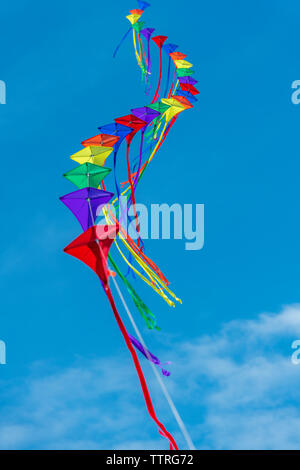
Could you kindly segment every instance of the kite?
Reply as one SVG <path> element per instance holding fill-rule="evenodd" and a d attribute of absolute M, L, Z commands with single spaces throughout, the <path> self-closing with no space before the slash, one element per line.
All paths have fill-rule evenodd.
<path fill-rule="evenodd" d="M 150 3 L 138 0 L 138 8 L 131 10 L 126 17 L 131 25 L 114 51 L 114 58 L 127 38 L 132 33 L 134 52 L 144 85 L 146 103 L 130 110 L 123 116 L 114 118 L 114 122 L 97 126 L 100 133 L 81 141 L 82 148 L 69 157 L 79 165 L 62 175 L 77 188 L 59 199 L 71 211 L 84 231 L 64 248 L 64 252 L 86 264 L 97 275 L 134 364 L 139 380 L 148 413 L 157 426 L 160 435 L 167 439 L 171 450 L 177 450 L 178 446 L 174 438 L 157 417 L 140 363 L 138 354 L 147 359 L 151 366 L 190 449 L 194 449 L 193 443 L 162 379 L 171 375 L 163 366 L 171 362 L 164 363 L 147 348 L 117 281 L 120 280 L 148 329 L 152 331 L 160 331 L 156 317 L 141 298 L 133 284 L 138 277 L 172 307 L 182 302 L 169 287 L 170 283 L 155 262 L 146 254 L 139 218 L 136 207 L 136 190 L 147 168 L 162 146 L 181 113 L 192 108 L 198 99 L 197 80 L 192 77 L 194 73 L 193 66 L 187 59 L 187 54 L 180 52 L 178 45 L 167 42 L 168 37 L 163 35 L 153 36 L 155 29 L 151 27 L 145 27 L 145 22 L 140 20 Z M 117 307 L 111 288 L 112 281 L 138 339 L 127 331 Z M 157 56 L 157 47 L 159 55 L 159 69 L 157 78 L 153 73 L 153 53 Z M 139 149 L 138 155 L 132 156 L 132 141 L 137 140 Z M 110 173 L 113 177 L 113 185 L 105 182 Z M 128 228 L 128 222 L 134 226 L 134 237 Z M 125 182 L 122 173 L 125 164 L 127 172 Z M 154 92 L 152 98 L 148 98 L 153 87 Z M 133 215 L 128 211 L 130 206 L 133 210 Z M 106 161 L 111 161 L 108 168 Z"/>

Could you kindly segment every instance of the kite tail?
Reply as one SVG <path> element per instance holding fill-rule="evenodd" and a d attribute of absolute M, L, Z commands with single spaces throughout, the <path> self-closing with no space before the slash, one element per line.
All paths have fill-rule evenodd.
<path fill-rule="evenodd" d="M 132 343 L 135 347 L 137 349 L 149 360 L 160 367 L 163 375 L 166 376 L 170 376 L 170 372 L 169 372 L 164 369 L 163 369 L 161 361 L 155 356 L 139 342 L 136 338 L 129 334 L 129 337 Z"/>
<path fill-rule="evenodd" d="M 167 78 L 166 82 L 166 86 L 164 94 L 164 96 L 167 96 L 168 91 L 169 87 L 170 76 L 171 64 L 171 57 L 169 57 L 168 64 Z"/>
<path fill-rule="evenodd" d="M 134 216 L 136 224 L 136 229 L 138 237 L 138 245 L 140 249 L 141 247 L 141 242 L 139 232 L 139 224 L 136 208 L 135 196 L 130 167 L 129 156 L 129 151 L 130 145 L 131 144 L 127 143 L 127 150 L 126 155 L 127 163 L 128 175 L 131 191 L 131 196 L 133 208 Z"/>
<path fill-rule="evenodd" d="M 159 96 L 160 90 L 161 81 L 162 73 L 162 48 L 160 48 L 160 68 L 158 84 L 155 94 L 152 101 L 152 104 L 156 102 Z"/>
<path fill-rule="evenodd" d="M 117 54 L 119 49 L 129 34 L 132 28 L 131 26 L 128 31 L 125 34 L 118 45 L 117 46 L 113 54 L 113 58 L 115 58 Z"/>
<path fill-rule="evenodd" d="M 156 147 L 155 152 L 155 153 L 159 150 L 161 146 L 164 142 L 168 134 L 172 127 L 175 123 L 178 116 L 179 115 L 175 115 L 171 120 L 160 142 L 159 141 Z M 144 164 L 141 170 L 137 183 L 139 182 L 152 158 L 151 157 L 144 163 Z M 152 157 L 155 155 L 153 153 Z"/>
<path fill-rule="evenodd" d="M 148 63 L 144 48 L 142 39 L 139 33 L 138 35 L 139 47 L 140 51 L 141 63 L 142 72 L 145 79 L 146 81 L 147 75 L 147 71 Z"/>
<path fill-rule="evenodd" d="M 155 317 L 148 307 L 147 307 L 126 278 L 122 273 L 119 268 L 109 253 L 108 258 L 110 263 L 123 282 L 133 301 L 135 305 L 139 311 L 145 322 L 149 330 L 155 329 L 159 331 L 161 329 L 157 326 L 157 322 Z"/>
<path fill-rule="evenodd" d="M 170 90 L 169 89 L 168 99 L 171 97 L 172 91 L 175 84 L 176 78 L 176 69 L 175 67 L 175 71 L 173 80 Z"/>
<path fill-rule="evenodd" d="M 139 67 L 141 67 L 141 58 L 139 53 L 137 49 L 136 38 L 135 32 L 134 28 L 132 29 L 133 33 L 133 40 L 134 48 L 136 59 L 138 63 Z"/>
<path fill-rule="evenodd" d="M 142 38 L 141 37 L 139 33 L 139 38 L 141 45 L 141 49 L 143 53 L 144 63 L 146 63 L 146 64 L 148 68 L 148 62 L 147 55 L 146 55 L 144 47 Z"/>
<path fill-rule="evenodd" d="M 143 373 L 135 350 L 131 343 L 129 336 L 116 307 L 111 291 L 108 284 L 103 284 L 104 289 L 107 297 L 109 301 L 115 317 L 124 339 L 127 347 L 132 357 L 139 379 L 144 397 L 146 404 L 147 409 L 150 416 L 154 421 L 157 425 L 162 436 L 168 439 L 170 444 L 170 449 L 178 450 L 177 444 L 172 436 L 166 429 L 156 416 L 145 378 Z"/>
<path fill-rule="evenodd" d="M 138 184 L 148 165 L 151 161 L 156 153 L 163 143 L 169 132 L 171 128 L 175 122 L 178 116 L 174 116 L 168 125 L 167 121 L 166 121 L 163 129 L 154 149 L 149 158 L 145 162 L 141 168 L 137 183 Z M 130 179 L 125 182 L 122 183 L 122 185 L 128 184 L 133 182 Z M 158 131 L 158 127 L 157 125 L 156 132 Z M 124 191 L 126 192 L 129 188 L 129 187 Z"/>
<path fill-rule="evenodd" d="M 143 144 L 144 134 L 145 130 L 143 128 L 141 135 L 140 155 L 139 162 L 138 170 L 137 170 L 135 178 L 133 183 L 134 191 L 136 190 L 136 186 L 137 186 L 138 179 L 141 169 L 142 158 L 143 152 Z"/>
<path fill-rule="evenodd" d="M 147 58 L 148 64 L 147 68 L 146 85 L 145 93 L 148 95 L 149 95 L 151 88 L 151 82 L 149 79 L 149 75 L 151 75 L 152 71 L 151 57 L 150 48 L 150 37 L 148 40 Z"/>
<path fill-rule="evenodd" d="M 119 200 L 120 196 L 120 190 L 117 178 L 116 171 L 116 164 L 117 156 L 117 152 L 115 149 L 114 153 L 114 157 L 113 161 L 114 167 L 114 177 L 116 190 L 117 194 L 117 197 Z"/>
<path fill-rule="evenodd" d="M 119 227 L 120 231 L 134 252 L 140 256 L 144 261 L 160 278 L 164 283 L 168 286 L 170 283 L 164 275 L 153 261 L 142 252 L 124 229 L 119 221 Z M 114 223 L 117 224 L 118 222 L 108 205 L 107 208 L 111 218 Z M 103 184 L 103 189 L 106 190 L 105 186 L 103 181 L 102 186 Z"/>
<path fill-rule="evenodd" d="M 168 134 L 172 127 L 175 123 L 178 117 L 178 115 L 177 115 L 173 117 L 166 131 L 162 140 L 159 144 L 157 148 L 157 152 L 159 150 L 161 146 L 164 142 Z"/>

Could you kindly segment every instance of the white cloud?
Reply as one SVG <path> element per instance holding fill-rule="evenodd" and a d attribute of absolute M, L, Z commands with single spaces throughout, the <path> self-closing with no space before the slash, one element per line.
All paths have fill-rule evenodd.
<path fill-rule="evenodd" d="M 257 320 L 245 322 L 244 326 L 244 330 L 258 339 L 263 336 L 266 337 L 291 335 L 300 337 L 300 304 L 295 304 L 293 305 L 287 306 L 278 314 L 261 314 Z M 243 327 L 239 322 L 241 330 Z"/>
<path fill-rule="evenodd" d="M 286 306 L 279 314 L 263 314 L 252 320 L 229 322 L 213 337 L 201 337 L 191 343 L 181 345 L 178 360 L 182 361 L 179 371 L 183 381 L 184 376 L 188 377 L 185 399 L 193 400 L 195 409 L 203 410 L 202 423 L 194 423 L 194 435 L 202 433 L 198 440 L 198 448 L 241 449 L 272 449 L 285 448 L 296 449 L 300 447 L 300 413 L 298 409 L 300 402 L 298 391 L 300 383 L 300 368 L 291 363 L 291 342 L 300 337 L 300 305 Z"/>
<path fill-rule="evenodd" d="M 166 381 L 198 448 L 235 449 L 298 449 L 300 445 L 300 419 L 299 402 L 300 368 L 291 363 L 291 342 L 300 337 L 300 305 L 284 307 L 279 314 L 262 314 L 255 319 L 228 322 L 214 336 L 201 336 L 188 343 L 177 344 L 173 351 L 164 352 L 163 356 L 172 358 L 173 374 Z M 100 448 L 109 449 L 152 449 L 167 448 L 166 442 L 158 436 L 155 425 L 148 419 L 136 376 L 130 362 L 126 363 L 117 357 L 104 359 L 83 361 L 59 371 L 41 373 L 42 365 L 19 387 L 9 389 L 14 402 L 2 407 L 0 422 L 0 448 L 71 449 L 81 448 L 86 449 Z M 157 400 L 158 392 L 156 384 L 150 383 L 154 400 L 159 406 L 158 414 L 164 422 L 170 414 L 162 398 Z M 172 433 L 176 428 L 175 422 L 166 420 L 166 426 Z M 175 433 L 176 438 L 183 449 L 184 444 L 180 435 Z"/>
<path fill-rule="evenodd" d="M 92 448 L 112 448 L 114 442 L 127 440 L 136 436 L 147 439 L 148 435 L 144 426 L 145 414 L 143 404 L 140 399 L 135 397 L 136 387 L 136 379 L 132 370 L 123 366 L 118 358 L 103 360 L 93 360 L 81 363 L 61 371 L 49 373 L 41 377 L 31 377 L 19 388 L 15 388 L 15 403 L 11 406 L 2 406 L 2 411 L 0 419 L 0 448 L 4 449 L 49 448 L 57 449 Z M 41 364 L 39 364 L 38 370 L 41 371 Z"/>

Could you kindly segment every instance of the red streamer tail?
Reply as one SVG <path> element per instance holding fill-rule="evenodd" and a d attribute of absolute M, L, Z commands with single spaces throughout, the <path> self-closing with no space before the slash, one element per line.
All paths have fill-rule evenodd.
<path fill-rule="evenodd" d="M 163 436 L 169 440 L 170 449 L 178 450 L 177 444 L 172 436 L 166 429 L 162 423 L 157 419 L 150 395 L 148 389 L 145 378 L 143 373 L 135 350 L 132 345 L 126 329 L 122 321 L 115 304 L 113 296 L 110 289 L 108 285 L 103 285 L 104 289 L 113 311 L 116 320 L 126 343 L 127 347 L 130 352 L 138 375 L 144 397 L 149 415 L 154 421 L 157 425 L 159 429 L 159 433 Z"/>
<path fill-rule="evenodd" d="M 154 96 L 152 102 L 152 104 L 156 102 L 159 96 L 160 92 L 161 81 L 162 75 L 162 49 L 160 46 L 160 66 L 159 79 L 157 88 Z"/>

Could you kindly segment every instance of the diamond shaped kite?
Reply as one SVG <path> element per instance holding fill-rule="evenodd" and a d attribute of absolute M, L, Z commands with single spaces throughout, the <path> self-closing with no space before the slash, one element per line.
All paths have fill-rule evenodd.
<path fill-rule="evenodd" d="M 194 65 L 189 62 L 185 60 L 174 60 L 175 65 L 177 69 L 188 69 L 194 67 L 192 66 Z"/>
<path fill-rule="evenodd" d="M 125 137 L 133 131 L 133 129 L 127 126 L 120 124 L 116 123 L 112 123 L 110 124 L 104 125 L 97 128 L 102 132 L 109 133 L 109 134 L 114 136 L 118 136 L 119 138 L 115 145 L 114 146 L 114 150 L 117 151 L 118 149 Z"/>
<path fill-rule="evenodd" d="M 75 161 L 81 164 L 86 162 L 101 166 L 104 166 L 106 158 L 112 153 L 114 147 L 94 146 L 89 146 L 91 147 L 86 147 L 78 152 L 72 155 L 70 158 Z"/>
<path fill-rule="evenodd" d="M 148 124 L 144 121 L 132 114 L 128 114 L 130 115 L 123 116 L 119 118 L 116 118 L 115 121 L 117 124 L 121 124 L 129 127 L 133 130 L 126 137 L 128 143 L 130 143 L 136 133 Z"/>
<path fill-rule="evenodd" d="M 189 76 L 193 74 L 194 74 L 194 70 L 187 68 L 177 68 L 177 75 L 179 78 L 182 77 Z"/>
<path fill-rule="evenodd" d="M 179 82 L 181 83 L 185 83 L 189 84 L 194 85 L 197 83 L 197 80 L 192 77 L 186 76 L 182 76 L 184 77 L 179 77 Z"/>
<path fill-rule="evenodd" d="M 91 163 L 85 163 L 81 165 L 64 174 L 63 176 L 74 184 L 80 189 L 86 188 L 87 187 L 91 187 L 98 188 L 101 182 L 111 171 L 111 169 L 99 166 L 100 165 L 94 165 Z"/>
<path fill-rule="evenodd" d="M 80 143 L 85 147 L 92 146 L 97 146 L 112 147 L 116 144 L 119 139 L 119 137 L 117 136 L 105 134 L 99 134 L 97 135 L 92 137 Z"/>
<path fill-rule="evenodd" d="M 172 52 L 169 54 L 171 58 L 175 61 L 176 60 L 181 60 L 186 58 L 187 56 L 187 55 L 180 52 Z"/>
<path fill-rule="evenodd" d="M 182 96 L 184 97 L 191 103 L 198 101 L 196 97 L 189 92 L 188 91 L 180 90 L 176 90 L 176 96 Z"/>
<path fill-rule="evenodd" d="M 187 83 L 180 83 L 180 87 L 183 91 L 187 91 L 193 95 L 196 95 L 200 93 L 194 86 L 194 85 Z"/>
<path fill-rule="evenodd" d="M 113 196 L 113 193 L 89 187 L 78 190 L 61 197 L 60 199 L 70 210 L 75 216 L 81 225 L 83 230 L 86 230 L 93 225 L 102 208 L 110 201 Z"/>
<path fill-rule="evenodd" d="M 111 246 L 118 232 L 118 227 L 114 225 L 109 226 L 105 225 L 97 225 L 91 227 L 77 238 L 70 244 L 64 248 L 64 252 L 80 260 L 92 269 L 98 276 L 104 284 L 108 284 L 109 273 L 107 266 L 107 257 Z"/>
<path fill-rule="evenodd" d="M 145 106 L 144 107 L 136 108 L 135 108 L 131 110 L 132 114 L 144 121 L 148 124 L 151 122 L 161 114 L 161 113 L 149 107 Z"/>

